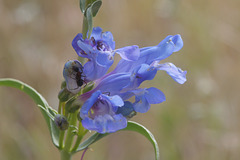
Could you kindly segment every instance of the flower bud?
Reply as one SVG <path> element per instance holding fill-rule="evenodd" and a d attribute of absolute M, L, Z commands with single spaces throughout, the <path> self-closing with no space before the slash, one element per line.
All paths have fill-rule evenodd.
<path fill-rule="evenodd" d="M 85 93 L 93 89 L 94 85 L 95 85 L 94 82 L 89 82 L 84 88 L 82 93 Z"/>
<path fill-rule="evenodd" d="M 67 113 L 73 113 L 79 109 L 81 105 L 81 103 L 74 98 L 71 99 L 67 102 L 65 106 L 65 111 L 66 109 Z"/>
<path fill-rule="evenodd" d="M 125 101 L 124 104 L 124 106 L 118 108 L 117 112 L 115 113 L 120 114 L 121 114 L 128 119 L 129 119 L 136 115 L 136 111 L 134 111 L 133 104 L 131 102 L 127 101 Z"/>
<path fill-rule="evenodd" d="M 82 119 L 80 116 L 80 111 L 77 115 L 78 122 L 79 120 L 81 123 Z"/>
<path fill-rule="evenodd" d="M 65 88 L 64 88 L 62 89 L 61 89 L 58 95 L 58 99 L 62 102 L 65 102 L 70 99 L 70 98 L 74 95 L 70 92 Z"/>
<path fill-rule="evenodd" d="M 66 88 L 66 81 L 63 81 L 61 84 L 61 89 Z"/>
<path fill-rule="evenodd" d="M 66 118 L 67 117 L 62 116 L 64 115 L 58 114 L 57 114 L 54 119 L 54 121 L 56 125 L 60 130 L 64 130 L 68 129 L 69 124 Z"/>

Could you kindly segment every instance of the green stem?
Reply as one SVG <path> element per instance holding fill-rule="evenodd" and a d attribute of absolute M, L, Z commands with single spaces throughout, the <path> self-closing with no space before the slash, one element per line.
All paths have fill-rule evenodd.
<path fill-rule="evenodd" d="M 74 136 L 73 132 L 74 128 L 73 127 L 69 127 L 67 131 L 66 139 L 65 141 L 65 145 L 62 151 L 62 152 L 64 155 L 64 156 L 68 153 L 70 156 L 71 154 L 71 149 L 74 138 Z M 77 120 L 77 112 L 70 114 L 69 126 L 76 126 Z"/>
<path fill-rule="evenodd" d="M 59 149 L 62 149 L 64 147 L 63 143 L 64 139 L 65 131 L 60 131 L 59 140 Z"/>
<path fill-rule="evenodd" d="M 78 136 L 74 146 L 72 150 L 72 152 L 75 152 L 77 149 L 82 139 L 85 134 L 84 127 L 83 127 L 81 122 L 79 120 L 79 126 L 78 130 L 79 128 L 78 132 Z"/>
<path fill-rule="evenodd" d="M 87 38 L 88 26 L 87 18 L 84 16 L 83 18 L 83 22 L 82 31 L 83 39 Z"/>
<path fill-rule="evenodd" d="M 71 155 L 72 157 L 71 153 L 69 153 L 64 150 L 62 150 L 61 153 L 61 160 L 71 160 Z"/>
<path fill-rule="evenodd" d="M 58 110 L 58 114 L 61 114 L 62 110 L 62 102 L 59 101 Z"/>

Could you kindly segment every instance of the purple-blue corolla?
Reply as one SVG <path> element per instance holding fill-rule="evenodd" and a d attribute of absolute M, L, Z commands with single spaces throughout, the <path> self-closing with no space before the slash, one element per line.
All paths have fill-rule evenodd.
<path fill-rule="evenodd" d="M 95 88 L 79 96 L 77 99 L 84 103 L 80 111 L 80 115 L 82 119 L 83 126 L 87 129 L 96 131 L 100 133 L 105 133 L 114 132 L 127 126 L 127 118 L 131 118 L 136 112 L 145 113 L 150 109 L 151 104 L 156 104 L 161 103 L 166 100 L 163 92 L 158 89 L 153 87 L 147 88 L 138 88 L 145 80 L 153 80 L 158 71 L 162 70 L 167 72 L 176 82 L 183 84 L 186 80 L 186 73 L 188 72 L 182 70 L 171 63 L 161 63 L 161 60 L 165 59 L 175 52 L 179 51 L 184 44 L 180 35 L 168 36 L 156 46 L 146 47 L 140 49 L 136 46 L 130 46 L 115 50 L 115 44 L 111 32 L 104 32 L 104 34 L 99 26 L 94 29 L 90 39 L 83 40 L 81 34 L 78 34 L 74 39 L 72 44 L 78 55 L 89 60 L 83 67 L 83 72 L 86 76 L 87 81 L 95 81 Z M 108 73 L 107 71 L 113 62 L 113 57 L 115 53 L 119 53 L 122 59 L 121 59 L 114 70 Z M 136 100 L 130 101 L 129 99 L 134 96 Z"/>
<path fill-rule="evenodd" d="M 99 90 L 95 92 L 94 92 L 91 96 L 83 105 L 80 111 L 80 116 L 82 119 L 82 124 L 86 129 L 90 130 L 94 130 L 100 133 L 106 133 L 106 132 L 110 133 L 125 128 L 127 125 L 127 120 L 123 115 L 119 113 L 119 114 L 116 113 L 119 107 L 122 107 L 124 104 L 124 102 L 119 95 L 110 96 L 103 94 Z"/>
<path fill-rule="evenodd" d="M 123 59 L 127 61 L 134 61 L 138 59 L 140 51 L 138 46 L 135 45 L 131 46 L 124 47 L 119 49 L 115 49 L 115 42 L 111 33 L 112 32 L 102 32 L 102 29 L 99 27 L 94 27 L 91 35 L 89 39 L 85 39 L 81 38 L 83 37 L 81 33 L 77 34 L 77 36 L 73 39 L 72 44 L 73 47 L 79 56 L 88 59 L 88 61 L 84 66 L 83 70 L 86 76 L 87 81 L 92 81 L 100 78 L 106 74 L 110 66 L 113 64 L 114 58 L 115 53 L 119 54 L 122 58 Z"/>

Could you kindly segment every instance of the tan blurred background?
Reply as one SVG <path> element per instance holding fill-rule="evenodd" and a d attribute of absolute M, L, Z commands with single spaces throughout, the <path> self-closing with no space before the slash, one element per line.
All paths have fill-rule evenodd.
<path fill-rule="evenodd" d="M 177 66 L 188 71 L 187 77 L 188 81 L 183 85 L 178 84 L 174 81 L 164 72 L 159 72 L 154 81 L 144 83 L 143 87 L 156 86 L 165 93 L 167 101 L 159 105 L 152 106 L 151 110 L 147 113 L 138 115 L 134 120 L 146 126 L 155 136 L 159 144 L 161 160 L 240 160 L 240 154 L 240 61 L 240 0 L 234 0 L 153 0 L 103 0 L 103 6 L 94 21 L 94 26 L 100 26 L 105 30 L 113 33 L 117 48 L 129 45 L 137 44 L 141 47 L 155 45 L 168 35 L 181 34 L 185 45 L 182 50 L 168 58 L 165 62 L 172 62 Z M 66 61 L 77 57 L 71 46 L 71 41 L 77 33 L 81 32 L 82 18 L 77 0 L 0 0 L 0 78 L 7 77 L 15 78 L 23 81 L 37 89 L 48 101 L 51 106 L 56 107 L 58 103 L 57 96 L 60 84 L 63 79 L 62 74 L 63 65 Z M 17 90 L 10 88 L 0 87 L 0 160 L 43 160 L 60 159 L 58 151 L 51 142 L 48 130 L 40 111 L 29 97 Z M 92 145 L 92 150 L 87 151 L 85 160 L 147 160 L 154 159 L 153 147 L 143 136 L 132 132 L 118 132 Z M 81 152 L 72 159 L 80 160 Z"/>

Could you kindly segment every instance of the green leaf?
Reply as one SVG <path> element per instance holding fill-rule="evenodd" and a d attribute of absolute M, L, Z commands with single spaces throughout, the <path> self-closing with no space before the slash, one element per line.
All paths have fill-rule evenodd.
<path fill-rule="evenodd" d="M 91 7 L 92 9 L 92 14 L 94 18 L 97 14 L 102 4 L 102 1 L 98 0 L 99 1 L 95 1 L 92 5 Z"/>
<path fill-rule="evenodd" d="M 79 1 L 80 7 L 80 9 L 83 14 L 85 11 L 86 4 L 86 0 L 81 0 Z"/>
<path fill-rule="evenodd" d="M 155 152 L 155 156 L 156 160 L 159 160 L 160 156 L 159 158 L 159 150 L 158 145 L 152 133 L 146 128 L 142 125 L 132 121 L 129 121 L 128 124 L 128 126 L 122 130 L 127 131 L 134 131 L 139 133 L 146 137 L 152 144 L 154 148 Z"/>
<path fill-rule="evenodd" d="M 56 111 L 50 107 L 44 97 L 35 90 L 35 89 L 28 85 L 18 80 L 7 78 L 3 79 L 0 79 L 0 86 L 6 86 L 15 88 L 20 90 L 21 91 L 22 91 L 31 97 L 31 98 L 36 104 L 40 109 L 43 116 L 47 123 L 49 130 L 50 131 L 52 140 L 55 146 L 58 147 L 59 145 L 58 140 L 59 134 L 59 130 L 54 123 L 53 118 L 55 115 Z"/>
<path fill-rule="evenodd" d="M 154 137 L 150 131 L 148 129 L 141 125 L 135 122 L 131 121 L 129 121 L 127 127 L 119 131 L 134 131 L 139 133 L 146 137 L 152 144 L 154 148 L 155 152 L 155 156 L 156 160 L 159 160 L 159 150 L 158 145 Z M 110 134 L 110 133 L 103 134 L 97 133 L 95 133 L 86 140 L 80 144 L 76 151 L 77 152 L 85 149 L 92 144 L 96 142 L 102 138 Z"/>
<path fill-rule="evenodd" d="M 103 134 L 97 133 L 95 133 L 87 139 L 79 145 L 75 152 L 81 151 L 85 149 L 90 145 L 95 142 L 100 138 L 97 138 Z"/>
<path fill-rule="evenodd" d="M 88 7 L 86 11 L 86 15 L 88 26 L 88 38 L 90 38 L 93 28 L 93 22 L 92 17 L 93 19 L 92 11 L 91 7 Z"/>

